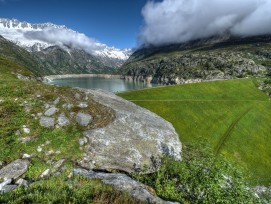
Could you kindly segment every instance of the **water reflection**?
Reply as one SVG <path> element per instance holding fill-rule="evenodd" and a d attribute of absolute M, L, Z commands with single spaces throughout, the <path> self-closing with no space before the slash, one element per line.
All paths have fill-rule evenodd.
<path fill-rule="evenodd" d="M 90 89 L 102 89 L 111 92 L 120 92 L 139 89 L 155 87 L 159 85 L 153 84 L 140 82 L 136 81 L 129 81 L 121 79 L 112 79 L 96 77 L 91 77 L 86 78 L 74 78 L 58 79 L 51 82 L 49 84 L 53 84 L 65 86 L 76 87 Z"/>

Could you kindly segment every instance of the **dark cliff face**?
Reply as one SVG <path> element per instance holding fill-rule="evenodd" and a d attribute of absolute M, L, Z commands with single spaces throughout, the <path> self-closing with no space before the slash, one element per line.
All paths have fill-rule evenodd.
<path fill-rule="evenodd" d="M 187 80 L 192 80 L 197 79 L 204 80 L 237 78 L 256 76 L 261 76 L 266 72 L 266 68 L 271 67 L 271 62 L 270 58 L 271 54 L 271 36 L 263 36 L 236 38 L 238 37 L 222 36 L 173 45 L 169 45 L 160 47 L 147 47 L 137 50 L 119 70 L 121 74 L 137 80 L 144 80 L 148 78 L 154 82 L 167 84 L 182 83 Z"/>

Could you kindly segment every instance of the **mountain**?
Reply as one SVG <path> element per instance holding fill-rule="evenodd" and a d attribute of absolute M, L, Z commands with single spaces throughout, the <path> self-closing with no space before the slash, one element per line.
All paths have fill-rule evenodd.
<path fill-rule="evenodd" d="M 72 30 L 63 25 L 56 25 L 51 23 L 37 24 L 33 24 L 26 22 L 21 22 L 15 19 L 10 19 L 0 18 L 0 35 L 22 48 L 31 53 L 35 60 L 39 62 L 40 66 L 44 68 L 45 74 L 61 74 L 84 73 L 97 73 L 112 72 L 117 67 L 121 66 L 129 57 L 132 51 L 129 49 L 119 49 L 105 45 L 85 36 L 85 35 Z"/>
<path fill-rule="evenodd" d="M 39 64 L 39 62 L 35 60 L 33 56 L 29 52 L 13 43 L 0 36 L 0 57 L 5 58 L 17 64 L 20 64 L 26 67 L 34 73 L 36 74 L 34 75 L 42 75 L 44 74 L 44 70 L 42 68 Z"/>
<path fill-rule="evenodd" d="M 122 67 L 117 71 L 129 79 L 145 81 L 150 81 L 154 83 L 171 84 L 177 84 L 197 81 L 223 79 L 239 78 L 261 76 L 266 73 L 267 68 L 271 67 L 271 35 L 248 37 L 234 37 L 226 34 L 225 34 L 209 38 L 191 41 L 185 43 L 162 46 L 149 46 L 143 47 L 134 52 Z"/>

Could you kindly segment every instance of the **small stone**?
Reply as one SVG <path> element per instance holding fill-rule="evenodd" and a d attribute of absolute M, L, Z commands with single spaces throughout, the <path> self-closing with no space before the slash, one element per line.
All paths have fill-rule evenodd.
<path fill-rule="evenodd" d="M 59 110 L 59 109 L 55 107 L 53 107 L 49 108 L 45 113 L 44 112 L 45 116 L 51 116 L 58 112 Z"/>
<path fill-rule="evenodd" d="M 87 108 L 88 107 L 88 103 L 86 102 L 80 102 L 78 106 L 80 108 Z"/>
<path fill-rule="evenodd" d="M 0 103 L 3 103 L 5 101 L 2 99 L 0 99 Z"/>
<path fill-rule="evenodd" d="M 30 162 L 27 160 L 17 159 L 1 169 L 0 172 L 0 179 L 16 179 L 26 172 L 28 168 L 28 166 Z"/>
<path fill-rule="evenodd" d="M 29 134 L 30 133 L 30 129 L 28 127 L 24 126 L 23 125 L 23 129 L 24 133 Z"/>
<path fill-rule="evenodd" d="M 15 185 L 7 185 L 5 186 L 4 186 L 1 192 L 6 193 L 14 190 L 19 186 Z"/>
<path fill-rule="evenodd" d="M 43 127 L 49 128 L 50 127 L 54 127 L 55 121 L 55 119 L 50 117 L 41 117 L 40 120 L 40 125 Z"/>
<path fill-rule="evenodd" d="M 25 153 L 24 155 L 23 153 L 22 159 L 28 159 L 32 157 L 31 155 Z"/>
<path fill-rule="evenodd" d="M 71 179 L 73 176 L 73 172 L 70 172 L 68 176 L 68 179 Z"/>
<path fill-rule="evenodd" d="M 46 110 L 47 109 L 51 107 L 47 102 L 44 106 Z"/>
<path fill-rule="evenodd" d="M 48 156 L 53 155 L 55 152 L 53 150 L 49 150 L 46 154 Z"/>
<path fill-rule="evenodd" d="M 61 126 L 66 126 L 70 124 L 70 121 L 69 120 L 63 112 L 61 115 L 60 113 L 60 117 L 59 115 L 57 122 L 58 120 L 58 125 Z"/>
<path fill-rule="evenodd" d="M 41 98 L 41 95 L 36 95 L 37 98 Z"/>
<path fill-rule="evenodd" d="M 47 145 L 51 143 L 51 141 L 47 140 L 45 143 L 45 145 Z"/>
<path fill-rule="evenodd" d="M 29 142 L 33 139 L 30 137 L 23 137 L 19 139 L 22 141 L 20 142 L 25 143 Z"/>
<path fill-rule="evenodd" d="M 38 113 L 37 116 L 40 117 L 44 114 L 41 113 Z"/>
<path fill-rule="evenodd" d="M 76 115 L 76 121 L 79 125 L 84 126 L 88 126 L 88 125 L 93 119 L 93 117 L 91 115 L 80 112 Z"/>
<path fill-rule="evenodd" d="M 37 151 L 40 152 L 43 150 L 41 146 L 38 146 Z"/>
<path fill-rule="evenodd" d="M 63 165 L 65 161 L 66 160 L 62 159 L 58 161 L 54 164 L 54 165 L 51 171 L 51 173 L 56 173 Z"/>
<path fill-rule="evenodd" d="M 40 176 L 42 178 L 48 177 L 50 174 L 50 169 L 46 169 Z"/>
<path fill-rule="evenodd" d="M 24 179 L 20 178 L 17 182 L 16 180 L 16 184 L 22 187 L 28 187 L 28 182 Z"/>
<path fill-rule="evenodd" d="M 81 95 L 79 93 L 75 93 L 74 97 L 76 98 L 74 99 L 80 100 L 81 99 Z"/>
<path fill-rule="evenodd" d="M 55 106 L 56 105 L 60 102 L 60 98 L 58 97 L 54 102 Z"/>
<path fill-rule="evenodd" d="M 57 154 L 61 154 L 61 151 L 57 150 L 59 151 L 54 152 Z"/>
<path fill-rule="evenodd" d="M 0 191 L 2 191 L 6 185 L 10 184 L 12 181 L 12 179 L 8 179 L 4 181 L 5 182 L 0 183 Z"/>
<path fill-rule="evenodd" d="M 69 110 L 75 106 L 72 104 L 63 104 L 62 107 Z"/>

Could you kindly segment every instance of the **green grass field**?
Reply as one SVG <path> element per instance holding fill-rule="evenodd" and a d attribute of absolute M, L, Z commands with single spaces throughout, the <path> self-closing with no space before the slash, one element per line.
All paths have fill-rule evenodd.
<path fill-rule="evenodd" d="M 217 156 L 224 156 L 228 159 L 239 164 L 252 175 L 249 180 L 252 185 L 267 185 L 271 183 L 271 178 L 270 174 L 271 168 L 271 116 L 270 112 L 271 108 L 271 99 L 262 92 L 256 88 L 256 79 L 244 79 L 240 80 L 218 81 L 213 82 L 171 86 L 121 93 L 118 95 L 154 112 L 172 123 L 178 133 L 183 144 L 197 144 L 203 142 L 211 147 Z"/>

